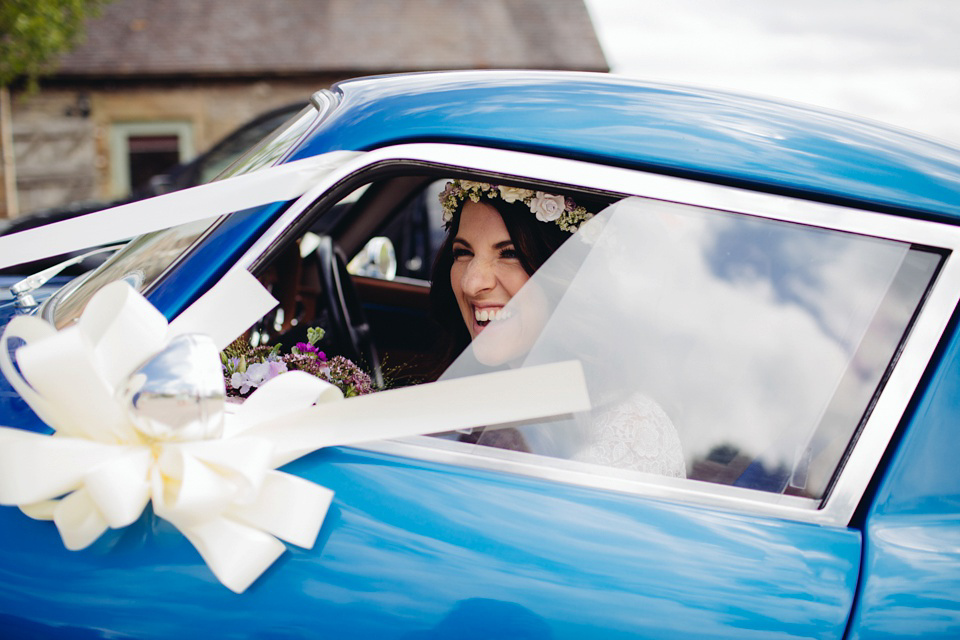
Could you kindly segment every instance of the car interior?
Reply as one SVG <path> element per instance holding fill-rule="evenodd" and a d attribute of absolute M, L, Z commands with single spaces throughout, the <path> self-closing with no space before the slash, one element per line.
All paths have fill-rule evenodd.
<path fill-rule="evenodd" d="M 435 358 L 438 328 L 429 316 L 429 268 L 444 233 L 437 214 L 432 221 L 427 199 L 433 176 L 399 177 L 363 185 L 326 210 L 310 212 L 315 221 L 266 258 L 256 272 L 281 305 L 254 330 L 253 340 L 261 344 L 293 344 L 304 341 L 308 327 L 320 326 L 327 333 L 318 346 L 327 353 L 343 355 L 370 371 L 378 385 L 400 386 L 434 379 L 437 375 Z"/>
<path fill-rule="evenodd" d="M 332 205 L 320 201 L 303 219 L 311 221 L 288 234 L 281 246 L 262 258 L 254 270 L 282 304 L 255 330 L 253 339 L 264 344 L 282 343 L 289 344 L 302 341 L 308 326 L 319 325 L 328 332 L 319 346 L 369 367 L 376 380 L 393 387 L 435 380 L 444 369 L 445 345 L 441 342 L 440 329 L 431 316 L 429 297 L 431 272 L 436 254 L 446 234 L 437 197 L 452 173 L 419 169 L 417 173 L 389 172 L 350 190 L 348 195 Z M 599 208 L 610 202 L 610 197 L 582 196 L 594 199 Z"/>

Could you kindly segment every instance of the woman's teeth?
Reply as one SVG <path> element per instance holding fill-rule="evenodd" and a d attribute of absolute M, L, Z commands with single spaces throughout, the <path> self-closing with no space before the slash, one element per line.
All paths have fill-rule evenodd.
<path fill-rule="evenodd" d="M 475 318 L 477 322 L 483 324 L 492 321 L 496 321 L 505 320 L 512 316 L 512 313 L 502 308 L 497 309 L 475 309 Z"/>

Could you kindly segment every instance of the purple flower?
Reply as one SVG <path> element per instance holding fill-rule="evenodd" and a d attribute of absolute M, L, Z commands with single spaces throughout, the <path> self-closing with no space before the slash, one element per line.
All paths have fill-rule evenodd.
<path fill-rule="evenodd" d="M 309 343 L 299 342 L 295 346 L 296 350 L 303 355 L 308 355 L 312 354 L 313 357 L 321 361 L 326 361 L 327 358 L 324 352 L 320 351 L 315 345 Z"/>

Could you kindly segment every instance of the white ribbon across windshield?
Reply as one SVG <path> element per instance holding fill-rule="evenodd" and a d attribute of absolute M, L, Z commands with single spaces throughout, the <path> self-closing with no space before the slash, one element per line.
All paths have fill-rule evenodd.
<path fill-rule="evenodd" d="M 687 470 L 726 447 L 772 468 L 787 464 L 789 470 L 829 408 L 835 410 L 840 382 L 869 387 L 849 396 L 869 398 L 888 362 L 854 362 L 858 349 L 910 247 L 904 244 L 780 222 L 630 197 L 612 206 L 590 221 L 546 262 L 507 306 L 509 320 L 489 325 L 443 376 L 467 376 L 495 366 L 524 366 L 574 359 L 582 361 L 591 396 L 592 414 L 560 424 L 518 426 L 525 447 L 533 453 L 589 461 L 582 452 L 597 444 L 597 418 L 640 396 L 651 401 L 648 407 L 669 417 L 679 435 Z M 610 447 L 617 447 L 616 437 L 608 435 Z"/>
<path fill-rule="evenodd" d="M 87 248 L 125 240 L 151 232 L 201 220 L 210 219 L 252 207 L 294 199 L 302 195 L 323 177 L 346 162 L 358 156 L 358 152 L 336 151 L 169 193 L 23 231 L 0 238 L 0 269 Z"/>

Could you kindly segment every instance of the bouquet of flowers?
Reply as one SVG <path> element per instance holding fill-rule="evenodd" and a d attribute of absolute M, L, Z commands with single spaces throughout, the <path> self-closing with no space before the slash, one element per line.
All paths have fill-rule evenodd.
<path fill-rule="evenodd" d="M 299 342 L 286 354 L 280 354 L 281 345 L 251 347 L 244 337 L 239 338 L 228 346 L 221 354 L 221 359 L 228 396 L 244 398 L 271 379 L 287 371 L 296 370 L 307 372 L 335 385 L 348 397 L 367 394 L 375 390 L 370 376 L 349 359 L 339 356 L 329 358 L 315 346 L 324 337 L 324 330 L 319 328 L 308 328 L 308 343 Z"/>

